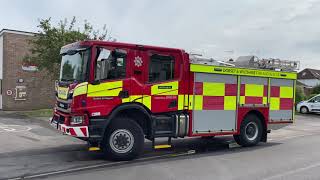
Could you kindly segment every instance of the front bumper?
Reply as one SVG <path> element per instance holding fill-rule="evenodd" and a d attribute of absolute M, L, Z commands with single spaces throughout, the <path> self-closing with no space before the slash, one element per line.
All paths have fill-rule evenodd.
<path fill-rule="evenodd" d="M 63 134 L 68 135 L 75 137 L 84 138 L 89 138 L 89 131 L 88 126 L 71 126 L 66 123 L 71 117 L 70 115 L 60 114 L 62 113 L 55 112 L 53 117 L 50 123 L 54 127 L 58 130 L 62 132 Z"/>

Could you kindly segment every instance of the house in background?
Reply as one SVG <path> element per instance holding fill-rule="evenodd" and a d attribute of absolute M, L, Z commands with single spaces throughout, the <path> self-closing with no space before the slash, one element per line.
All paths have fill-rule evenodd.
<path fill-rule="evenodd" d="M 318 85 L 320 85 L 320 70 L 313 69 L 307 68 L 298 73 L 298 81 L 305 85 L 309 87 L 314 87 Z"/>
<path fill-rule="evenodd" d="M 310 95 L 312 91 L 312 88 L 318 85 L 320 85 L 320 70 L 313 69 L 307 68 L 298 73 L 297 84 L 297 86 L 299 86 L 303 88 L 304 92 L 306 95 Z"/>
<path fill-rule="evenodd" d="M 35 33 L 6 29 L 0 30 L 0 109 L 7 110 L 29 110 L 34 109 L 49 108 L 54 105 L 54 81 L 46 76 L 46 72 L 38 70 L 36 66 L 28 65 L 23 65 L 23 58 L 30 53 L 30 47 L 28 40 L 34 38 Z"/>

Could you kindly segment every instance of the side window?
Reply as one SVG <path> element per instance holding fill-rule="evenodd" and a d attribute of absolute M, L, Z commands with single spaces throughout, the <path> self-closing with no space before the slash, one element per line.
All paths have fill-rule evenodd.
<path fill-rule="evenodd" d="M 155 54 L 150 57 L 149 70 L 149 82 L 157 82 L 166 81 L 174 79 L 174 72 L 175 64 L 174 57 L 170 56 L 167 56 Z"/>
<path fill-rule="evenodd" d="M 95 80 L 108 80 L 125 78 L 126 74 L 126 52 L 122 50 L 118 50 L 118 49 L 111 51 L 107 49 L 103 48 L 98 48 L 97 51 L 97 56 L 95 70 Z"/>
<path fill-rule="evenodd" d="M 320 96 L 318 96 L 314 98 L 314 102 L 320 102 Z"/>

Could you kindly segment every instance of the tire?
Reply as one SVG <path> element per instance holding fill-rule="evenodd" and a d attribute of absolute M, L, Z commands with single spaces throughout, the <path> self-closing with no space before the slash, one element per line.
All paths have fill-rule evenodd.
<path fill-rule="evenodd" d="M 234 138 L 237 143 L 242 146 L 246 147 L 253 146 L 257 144 L 261 141 L 262 133 L 263 130 L 261 121 L 257 116 L 253 114 L 250 114 L 246 116 L 242 122 L 240 128 L 240 134 L 238 135 L 234 135 Z"/>
<path fill-rule="evenodd" d="M 300 109 L 300 113 L 305 114 L 309 113 L 309 110 L 306 106 L 302 106 Z"/>
<path fill-rule="evenodd" d="M 133 120 L 129 118 L 122 117 L 112 120 L 111 124 L 107 128 L 107 132 L 104 139 L 102 146 L 103 151 L 106 158 L 111 160 L 122 161 L 131 160 L 137 157 L 142 153 L 144 146 L 144 134 L 142 128 Z"/>

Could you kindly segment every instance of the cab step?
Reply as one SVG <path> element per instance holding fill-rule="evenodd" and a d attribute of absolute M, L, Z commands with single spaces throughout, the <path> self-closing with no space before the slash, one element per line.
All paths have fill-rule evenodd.
<path fill-rule="evenodd" d="M 173 146 L 169 144 L 165 144 L 163 145 L 156 145 L 155 144 L 154 149 L 163 149 L 170 148 Z"/>
<path fill-rule="evenodd" d="M 89 147 L 88 150 L 91 151 L 100 151 L 102 149 L 99 147 Z"/>
<path fill-rule="evenodd" d="M 152 140 L 152 145 L 153 149 L 165 149 L 172 148 L 171 141 L 171 137 L 168 137 L 168 139 L 167 143 L 163 144 L 155 144 L 155 139 Z"/>

